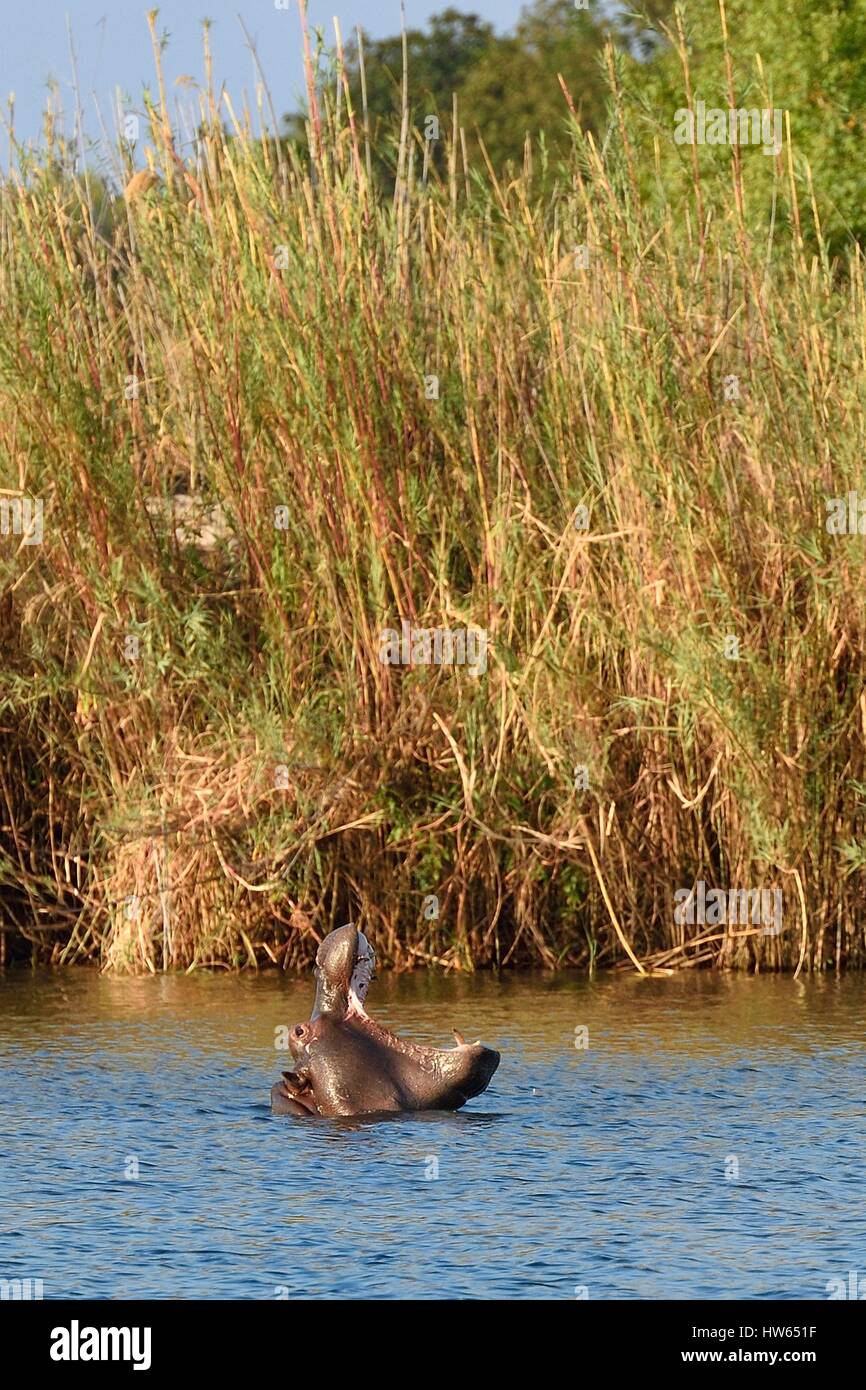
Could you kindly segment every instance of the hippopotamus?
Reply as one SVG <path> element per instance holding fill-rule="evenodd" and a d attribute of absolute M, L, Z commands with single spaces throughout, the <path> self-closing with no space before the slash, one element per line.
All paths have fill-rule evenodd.
<path fill-rule="evenodd" d="M 500 1053 L 477 1042 L 468 1044 L 455 1029 L 456 1047 L 442 1049 L 419 1045 L 392 1033 L 368 1015 L 364 1004 L 375 966 L 375 956 L 364 934 L 351 923 L 327 934 L 316 955 L 316 1000 L 309 1022 L 298 1023 L 290 1030 L 289 1044 L 295 1066 L 270 1091 L 273 1112 L 298 1116 L 353 1116 L 373 1113 L 428 1110 L 456 1110 L 485 1090 L 500 1062 Z"/>

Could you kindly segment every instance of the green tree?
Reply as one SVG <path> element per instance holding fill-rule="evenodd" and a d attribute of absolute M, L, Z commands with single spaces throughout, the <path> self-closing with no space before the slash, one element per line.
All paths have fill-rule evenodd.
<path fill-rule="evenodd" d="M 406 34 L 409 115 L 412 126 L 421 129 L 428 115 L 437 115 L 444 133 L 450 129 L 453 100 L 457 96 L 459 122 L 472 146 L 480 136 L 495 167 L 522 158 L 525 136 L 542 137 L 553 152 L 564 151 L 570 140 L 568 110 L 557 76 L 563 74 L 583 124 L 597 131 L 604 122 L 606 95 L 599 57 L 609 26 L 574 5 L 573 0 L 536 0 L 522 14 L 512 34 L 500 35 L 476 14 L 464 14 L 451 7 L 432 17 L 426 30 L 409 30 Z M 403 37 L 399 35 L 376 41 L 362 35 L 367 97 L 368 129 L 381 174 L 393 167 L 393 153 L 402 121 Z M 361 52 L 356 38 L 346 49 L 347 76 L 356 112 L 362 108 Z M 302 128 L 302 117 L 287 118 L 288 131 L 298 136 Z"/>
<path fill-rule="evenodd" d="M 461 90 L 472 70 L 499 42 L 492 26 L 475 14 L 463 14 L 452 7 L 430 18 L 428 31 L 410 30 L 406 34 L 409 104 L 414 121 L 431 113 L 443 117 L 451 114 L 453 92 Z M 363 39 L 369 114 L 373 120 L 391 120 L 402 112 L 403 40 L 401 34 L 381 40 Z M 347 50 L 347 63 L 354 100 L 360 107 L 361 92 L 358 43 L 354 37 Z"/>
<path fill-rule="evenodd" d="M 596 132 L 604 126 L 607 95 L 600 57 L 608 30 L 587 11 L 577 10 L 571 0 L 538 0 L 522 14 L 513 35 L 498 41 L 470 73 L 461 92 L 462 123 L 482 138 L 495 167 L 521 157 L 526 136 L 536 139 L 541 136 L 552 153 L 563 153 L 571 141 L 567 105 L 558 79 L 560 74 L 566 82 L 582 125 Z"/>

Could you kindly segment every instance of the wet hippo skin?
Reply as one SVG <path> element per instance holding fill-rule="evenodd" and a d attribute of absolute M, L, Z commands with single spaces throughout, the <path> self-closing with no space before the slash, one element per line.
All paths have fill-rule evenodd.
<path fill-rule="evenodd" d="M 347 1116 L 372 1113 L 434 1109 L 455 1110 L 485 1090 L 500 1062 L 500 1054 L 478 1042 L 467 1044 L 455 1030 L 456 1047 L 443 1049 L 419 1045 L 395 1035 L 367 1015 L 364 1003 L 375 964 L 373 953 L 364 935 L 351 924 L 331 932 L 320 945 L 316 960 L 317 993 L 311 1020 L 292 1027 L 289 1041 L 295 1066 L 271 1090 L 272 1108 L 277 1114 Z"/>

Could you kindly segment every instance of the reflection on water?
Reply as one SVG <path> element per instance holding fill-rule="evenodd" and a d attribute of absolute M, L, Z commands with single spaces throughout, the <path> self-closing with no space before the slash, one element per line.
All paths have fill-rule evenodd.
<path fill-rule="evenodd" d="M 656 980 L 509 975 L 497 978 L 384 977 L 374 985 L 369 1006 L 383 1022 L 420 1040 L 449 1046 L 452 1026 L 501 1050 L 504 1059 L 488 1091 L 461 1112 L 333 1121 L 272 1117 L 267 1096 L 287 1057 L 274 1049 L 275 1028 L 309 1016 L 312 983 L 270 975 L 106 979 L 86 970 L 55 974 L 7 973 L 0 983 L 0 1278 L 43 1278 L 46 1296 L 105 1297 L 511 1297 L 663 1297 L 826 1297 L 826 1282 L 866 1268 L 866 1221 L 862 1200 L 865 980 L 690 975 Z M 580 1026 L 589 1029 L 589 1048 L 574 1047 Z"/>

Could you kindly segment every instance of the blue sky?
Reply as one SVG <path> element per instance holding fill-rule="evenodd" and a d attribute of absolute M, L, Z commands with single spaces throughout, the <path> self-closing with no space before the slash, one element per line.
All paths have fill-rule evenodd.
<path fill-rule="evenodd" d="M 113 133 L 117 88 L 131 99 L 131 110 L 140 111 L 143 85 L 156 89 L 147 20 L 148 0 L 52 0 L 15 6 L 6 0 L 0 53 L 0 104 L 4 119 L 0 129 L 0 166 L 8 167 L 7 98 L 15 92 L 15 131 L 23 143 L 40 138 L 48 78 L 57 79 L 69 129 L 74 104 L 69 35 L 75 48 L 85 128 L 95 139 L 100 133 L 100 110 L 104 126 Z M 215 86 L 225 83 L 237 112 L 241 109 L 245 90 L 253 107 L 255 99 L 255 70 L 237 17 L 239 13 L 257 47 L 278 116 L 298 107 L 303 84 L 301 37 L 296 0 L 290 0 L 289 10 L 276 9 L 274 0 L 165 0 L 159 6 L 158 29 L 171 35 L 164 59 L 168 90 L 190 110 L 195 93 L 176 80 L 187 76 L 202 80 L 201 19 L 211 18 Z M 310 23 L 323 28 L 328 42 L 333 38 L 332 16 L 339 16 L 344 40 L 357 24 L 376 38 L 400 31 L 400 0 L 309 0 Z M 479 14 L 504 31 L 512 26 L 524 4 L 521 0 L 405 0 L 407 26 L 422 28 L 429 16 L 449 7 Z"/>

